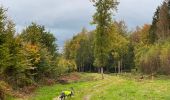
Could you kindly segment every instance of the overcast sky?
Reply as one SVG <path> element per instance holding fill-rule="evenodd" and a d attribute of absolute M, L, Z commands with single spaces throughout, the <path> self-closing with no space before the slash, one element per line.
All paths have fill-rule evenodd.
<path fill-rule="evenodd" d="M 88 2 L 91 0 L 0 0 L 0 4 L 2 5 L 6 8 L 8 8 L 8 12 L 7 13 L 10 18 L 16 23 L 16 29 L 18 32 L 22 30 L 25 26 L 28 26 L 31 22 L 35 22 L 39 24 L 43 25 L 56 36 L 58 40 L 57 42 L 60 48 L 62 48 L 64 41 L 70 38 L 77 33 L 80 32 L 83 27 L 85 27 L 89 30 L 91 30 L 95 28 L 95 27 L 89 24 L 92 20 L 92 15 L 94 14 L 95 10 L 91 2 Z M 130 29 L 132 29 L 145 23 L 151 23 L 153 14 L 158 5 L 160 5 L 163 0 L 119 0 L 120 2 L 119 6 L 118 7 L 118 11 L 115 15 L 117 16 L 113 17 L 117 20 L 124 20 Z"/>

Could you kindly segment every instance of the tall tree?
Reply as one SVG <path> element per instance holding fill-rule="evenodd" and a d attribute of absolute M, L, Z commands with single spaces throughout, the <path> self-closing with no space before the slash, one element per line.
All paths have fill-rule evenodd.
<path fill-rule="evenodd" d="M 4 41 L 5 28 L 6 23 L 5 22 L 7 18 L 6 15 L 6 10 L 2 7 L 0 7 L 0 45 L 4 43 L 5 39 Z"/>
<path fill-rule="evenodd" d="M 169 0 L 165 0 L 160 8 L 159 19 L 157 20 L 159 20 L 157 24 L 157 34 L 160 39 L 163 40 L 168 39 L 166 38 L 170 37 L 170 10 L 168 6 L 168 2 L 170 2 Z"/>
<path fill-rule="evenodd" d="M 76 63 L 78 71 L 90 71 L 92 68 L 94 56 L 93 58 L 93 32 L 88 32 L 84 27 L 81 32 L 75 36 L 69 41 L 68 40 L 65 44 L 64 51 L 64 55 L 65 59 L 70 60 L 74 60 Z"/>
<path fill-rule="evenodd" d="M 9 47 L 8 49 L 8 44 L 6 40 L 9 38 L 7 36 L 9 35 L 5 32 L 8 30 L 8 26 L 6 30 L 7 23 L 6 25 L 6 23 L 8 20 L 6 14 L 6 10 L 2 7 L 0 7 L 0 75 L 4 74 L 4 72 L 9 65 L 10 67 L 10 61 L 11 57 Z"/>
<path fill-rule="evenodd" d="M 153 17 L 152 25 L 151 26 L 149 30 L 149 34 L 148 37 L 149 43 L 153 44 L 154 43 L 155 43 L 158 37 L 157 36 L 157 32 L 156 34 L 157 30 L 157 25 L 159 17 L 160 7 L 158 7 Z"/>
<path fill-rule="evenodd" d="M 103 66 L 104 68 L 107 64 L 108 57 L 109 39 L 108 35 L 111 23 L 112 23 L 112 19 L 113 11 L 115 11 L 117 7 L 118 3 L 116 0 L 92 0 L 93 3 L 94 1 L 94 7 L 96 7 L 96 11 L 97 10 L 93 17 L 93 24 L 94 24 L 98 25 L 96 27 L 96 31 L 94 44 L 95 44 L 94 52 L 95 60 L 94 65 L 100 68 L 102 76 L 102 79 L 104 79 L 103 72 Z"/>
<path fill-rule="evenodd" d="M 129 42 L 126 37 L 122 35 L 122 30 L 121 32 L 119 28 L 118 30 L 116 25 L 116 28 L 114 24 L 113 24 L 109 35 L 111 42 L 110 40 L 111 44 L 110 42 L 110 48 L 109 48 L 113 57 L 115 61 L 113 62 L 117 63 L 118 70 L 119 74 L 122 70 L 123 64 L 123 56 L 127 53 L 128 49 L 128 46 Z M 116 69 L 116 66 L 115 67 Z"/>
<path fill-rule="evenodd" d="M 35 23 L 33 23 L 30 25 L 24 30 L 23 31 L 21 35 L 21 36 L 25 42 L 29 42 L 34 45 L 35 44 L 40 44 L 42 47 L 47 48 L 50 53 L 55 56 L 57 55 L 57 48 L 56 39 L 52 33 L 46 31 L 44 26 L 39 25 Z"/>

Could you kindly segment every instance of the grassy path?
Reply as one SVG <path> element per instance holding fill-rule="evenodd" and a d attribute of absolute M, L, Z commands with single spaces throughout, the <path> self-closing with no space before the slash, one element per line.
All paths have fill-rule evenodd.
<path fill-rule="evenodd" d="M 89 98 L 87 99 L 85 100 L 91 100 L 91 97 L 96 96 L 94 95 L 101 93 L 102 95 L 104 91 L 108 88 L 112 86 L 114 82 L 112 81 L 115 80 L 118 84 L 120 81 L 124 81 L 122 80 L 121 80 L 115 77 L 107 76 L 106 76 L 104 80 L 103 80 L 99 83 L 97 84 L 99 85 L 93 86 L 93 88 L 88 89 L 90 90 L 85 90 L 89 92 L 86 92 L 90 94 L 85 95 Z"/>
<path fill-rule="evenodd" d="M 91 74 L 83 73 L 81 74 L 82 78 L 81 77 L 80 81 L 65 85 L 57 84 L 53 86 L 47 86 L 39 88 L 33 95 L 26 99 L 23 100 L 51 100 L 59 95 L 62 90 L 66 90 L 70 88 L 70 87 L 74 87 L 75 91 L 75 93 L 74 97 L 70 98 L 67 98 L 67 100 L 170 100 L 170 79 L 164 77 L 158 78 L 152 81 L 148 80 L 145 80 L 139 81 L 133 78 L 135 77 L 133 75 L 132 78 L 129 78 L 129 76 L 121 76 L 109 75 L 105 75 L 105 79 L 103 80 L 99 79 L 102 77 L 98 74 Z"/>
<path fill-rule="evenodd" d="M 101 91 L 105 90 L 105 88 L 109 87 L 109 84 L 110 86 L 112 81 L 110 76 L 105 76 L 105 79 L 103 80 L 101 80 L 95 83 L 97 84 L 89 88 L 85 88 L 81 93 L 81 95 L 80 95 L 75 98 L 72 98 L 77 100 L 81 98 L 85 100 L 90 100 L 90 99 L 94 94 L 95 96 L 95 93 L 99 92 L 97 91 Z"/>

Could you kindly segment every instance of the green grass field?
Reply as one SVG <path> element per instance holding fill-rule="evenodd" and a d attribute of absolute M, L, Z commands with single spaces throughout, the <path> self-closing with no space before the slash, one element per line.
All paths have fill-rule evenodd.
<path fill-rule="evenodd" d="M 100 74 L 88 73 L 81 73 L 80 76 L 81 76 L 80 80 L 69 84 L 64 85 L 58 84 L 52 86 L 48 86 L 42 87 L 38 89 L 31 95 L 24 99 L 25 100 L 52 100 L 59 95 L 62 90 L 66 90 L 70 88 L 70 87 L 74 87 L 75 91 L 75 95 L 71 98 L 67 98 L 67 100 L 170 100 L 170 79 L 167 78 L 169 77 L 161 76 L 157 77 L 153 80 L 146 79 L 142 80 L 140 80 L 134 76 L 129 75 L 131 74 L 123 75 L 105 75 L 105 79 L 103 80 L 100 79 Z"/>

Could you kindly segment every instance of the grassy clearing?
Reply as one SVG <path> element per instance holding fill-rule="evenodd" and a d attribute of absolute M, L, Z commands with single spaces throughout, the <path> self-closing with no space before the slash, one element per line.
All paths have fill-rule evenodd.
<path fill-rule="evenodd" d="M 29 98 L 27 99 L 30 100 L 51 100 L 59 95 L 60 95 L 61 91 L 65 90 L 69 90 L 71 87 L 75 87 L 74 88 L 76 92 L 74 93 L 76 94 L 74 98 L 80 98 L 84 95 L 80 94 L 83 93 L 85 89 L 90 88 L 98 84 L 98 82 L 99 78 L 100 78 L 98 74 L 93 74 L 81 73 L 80 75 L 81 77 L 79 81 L 74 82 L 70 84 L 65 85 L 57 84 L 53 86 L 48 86 L 42 87 L 37 90 L 34 95 L 33 95 Z"/>
<path fill-rule="evenodd" d="M 123 79 L 125 80 L 119 82 L 113 81 L 112 85 L 110 86 L 106 89 L 95 94 L 91 99 L 92 100 L 170 100 L 170 80 L 165 80 L 167 81 L 161 80 L 156 80 L 152 81 L 146 80 L 140 81 L 140 82 L 132 80 L 127 80 Z M 121 77 L 120 78 L 121 80 Z"/>
<path fill-rule="evenodd" d="M 28 98 L 26 99 L 29 100 L 51 100 L 60 94 L 61 91 L 69 89 L 70 87 L 74 87 L 75 91 L 75 96 L 71 98 L 66 99 L 69 100 L 170 100 L 170 79 L 167 77 L 159 77 L 154 80 L 144 80 L 140 81 L 134 78 L 134 76 L 124 75 L 118 75 L 120 76 L 112 75 L 105 75 L 105 79 L 104 80 L 100 80 L 101 76 L 100 74 L 88 73 L 81 73 L 80 75 L 81 77 L 79 81 L 73 82 L 74 83 L 64 85 L 58 84 L 52 86 L 48 86 L 42 87 L 35 91 L 35 93 Z"/>

